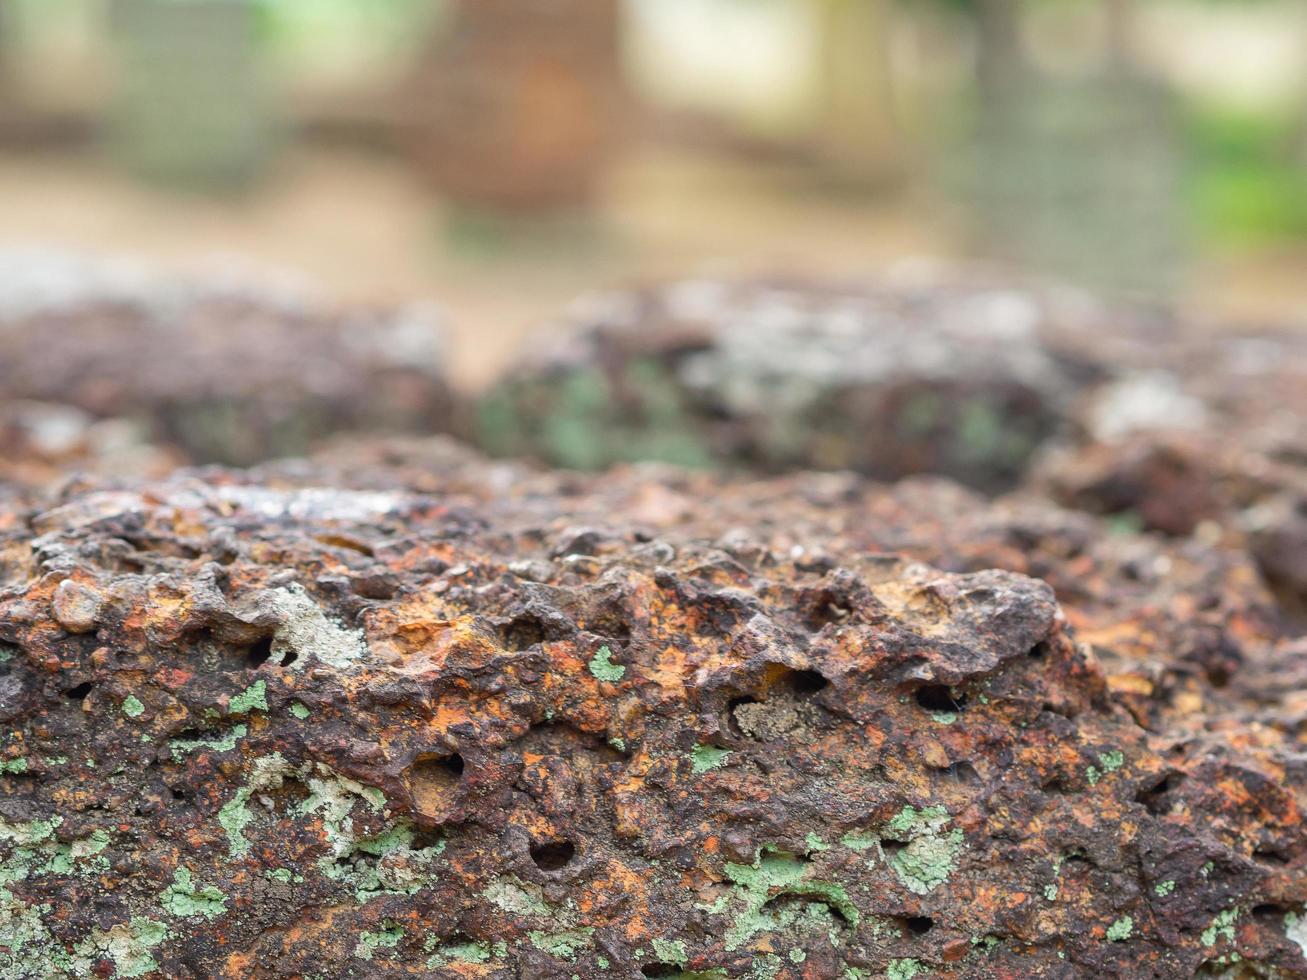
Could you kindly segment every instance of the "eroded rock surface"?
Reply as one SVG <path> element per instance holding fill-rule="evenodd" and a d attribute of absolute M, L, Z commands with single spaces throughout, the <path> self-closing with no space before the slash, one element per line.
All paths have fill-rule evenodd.
<path fill-rule="evenodd" d="M 1195 662 L 1187 675 L 1212 710 L 1188 719 L 1183 705 L 1109 682 L 1134 668 L 1185 671 L 1171 639 L 1206 611 L 1205 587 L 1234 581 L 1211 625 L 1287 672 L 1307 654 L 1263 615 L 1258 580 L 1157 539 L 1123 535 L 1138 555 L 1099 541 L 1097 519 L 994 507 L 946 486 L 884 490 L 851 477 L 806 477 L 753 484 L 647 468 L 598 478 L 534 473 L 435 446 L 345 447 L 320 462 L 177 477 L 165 483 L 71 488 L 56 507 L 0 521 L 0 781 L 0 976 L 308 976 L 805 978 L 1306 976 L 1303 709 L 1290 691 L 1246 692 L 1238 659 L 1220 676 Z M 1024 563 L 1071 591 L 1063 613 L 1049 584 L 990 565 Z M 1157 641 L 1133 624 L 1114 648 L 1111 618 L 1155 617 Z"/>
<path fill-rule="evenodd" d="M 435 433 L 452 429 L 453 401 L 444 377 L 444 330 L 439 318 L 429 309 L 415 307 L 397 311 L 335 310 L 288 286 L 235 276 L 167 277 L 127 261 L 25 249 L 0 251 L 0 399 L 69 406 L 95 418 L 124 420 L 148 442 L 179 452 L 193 461 L 245 464 L 304 452 L 322 437 L 349 430 Z"/>
<path fill-rule="evenodd" d="M 1307 611 L 1307 571 L 1299 557 L 1307 535 L 1307 335 L 1302 330 L 1264 330 L 1230 334 L 1182 336 L 1150 353 L 1151 368 L 1129 373 L 1085 396 L 1078 411 L 1076 433 L 1035 465 L 1026 484 L 1062 503 L 1176 537 L 1196 536 L 1248 550 L 1286 609 L 1301 619 Z"/>
<path fill-rule="evenodd" d="M 1021 478 L 1034 452 L 1066 424 L 1082 387 L 1098 377 L 1105 351 L 1085 342 L 1127 315 L 1089 302 L 1084 296 L 956 277 L 945 281 L 904 277 L 871 285 L 780 281 L 685 281 L 647 289 L 594 295 L 578 302 L 563 323 L 542 332 L 539 348 L 480 402 L 481 443 L 497 453 L 535 455 L 558 465 L 595 469 L 616 461 L 652 459 L 692 465 L 717 463 L 777 471 L 799 467 L 856 470 L 882 479 L 936 472 L 989 491 L 1009 487 Z M 1140 322 L 1117 332 L 1133 343 L 1151 336 L 1153 324 Z"/>

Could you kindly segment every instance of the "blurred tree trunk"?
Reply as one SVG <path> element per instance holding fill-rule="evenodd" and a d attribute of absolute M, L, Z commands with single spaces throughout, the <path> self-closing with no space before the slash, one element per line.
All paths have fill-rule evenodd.
<path fill-rule="evenodd" d="M 12 42 L 12 11 L 5 3 L 0 0 L 0 103 L 6 102 L 11 89 L 10 66 L 11 57 L 10 48 Z"/>
<path fill-rule="evenodd" d="M 16 113 L 16 81 L 12 64 L 13 26 L 12 8 L 8 7 L 5 0 L 0 0 L 0 128 L 7 129 L 10 118 Z"/>
<path fill-rule="evenodd" d="M 259 32 L 259 9 L 255 0 L 112 0 L 110 7 L 118 77 L 107 133 L 120 162 L 147 180 L 213 190 L 244 187 L 261 175 L 272 157 L 275 139 L 274 113 Z"/>
<path fill-rule="evenodd" d="M 415 161 L 426 179 L 460 207 L 511 214 L 584 211 L 592 206 L 623 133 L 623 90 L 619 54 L 619 5 L 616 0 L 555 0 L 527 3 L 520 0 L 459 0 L 451 6 L 450 28 L 441 28 L 420 57 L 405 91 L 405 112 Z"/>
<path fill-rule="evenodd" d="M 977 81 L 982 101 L 992 106 L 1003 102 L 1017 84 L 1026 64 L 1020 34 L 1020 18 L 1018 0 L 974 0 L 973 8 L 977 32 Z"/>
<path fill-rule="evenodd" d="M 820 117 L 820 143 L 829 166 L 843 179 L 878 182 L 898 176 L 902 167 L 901 143 L 894 114 L 892 81 L 889 63 L 888 38 L 890 9 L 887 0 L 812 0 L 820 37 L 818 101 Z"/>
<path fill-rule="evenodd" d="M 1297 117 L 1286 148 L 1287 154 L 1292 163 L 1307 169 L 1307 93 L 1299 96 L 1299 107 L 1296 111 Z"/>
<path fill-rule="evenodd" d="M 1138 68 L 1137 53 L 1137 10 L 1134 0 L 1105 0 L 1106 36 L 1106 44 L 1109 61 L 1113 70 L 1132 74 Z"/>

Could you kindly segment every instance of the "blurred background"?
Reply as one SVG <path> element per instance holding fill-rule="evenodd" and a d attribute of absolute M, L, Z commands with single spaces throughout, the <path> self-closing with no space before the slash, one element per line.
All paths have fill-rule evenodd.
<path fill-rule="evenodd" d="M 0 0 L 0 245 L 43 245 L 133 254 L 170 269 L 228 260 L 304 277 L 344 302 L 438 301 L 450 315 L 454 384 L 473 389 L 500 370 L 527 328 L 591 287 L 668 276 L 772 272 L 864 275 L 910 256 L 991 259 L 1106 293 L 1228 321 L 1307 320 L 1307 3 L 1289 0 Z"/>

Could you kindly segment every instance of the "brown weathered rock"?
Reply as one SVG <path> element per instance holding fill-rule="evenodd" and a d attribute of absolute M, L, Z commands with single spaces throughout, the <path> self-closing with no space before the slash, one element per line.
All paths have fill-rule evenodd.
<path fill-rule="evenodd" d="M 1304 540 L 1301 514 L 1307 511 L 1307 333 L 1287 331 L 1182 337 L 1152 352 L 1153 369 L 1124 377 L 1089 394 L 1078 412 L 1078 435 L 1040 460 L 1027 484 L 1064 504 L 1176 536 L 1198 535 L 1248 548 L 1287 611 L 1300 615 L 1307 607 L 1307 578 L 1296 557 Z"/>
<path fill-rule="evenodd" d="M 303 452 L 322 437 L 348 430 L 439 432 L 452 428 L 453 401 L 443 374 L 443 331 L 429 310 L 413 309 L 387 313 L 331 310 L 293 291 L 216 277 L 208 279 L 164 278 L 124 262 L 22 250 L 0 253 L 0 399 L 36 401 L 74 407 L 94 417 L 128 420 L 152 443 L 179 451 L 193 460 L 244 463 Z"/>
<path fill-rule="evenodd" d="M 511 462 L 487 467 L 475 454 L 449 443 L 438 440 L 378 443 L 342 442 L 310 464 L 282 463 L 261 469 L 261 477 L 280 485 L 299 486 L 308 478 L 357 489 L 419 488 L 425 492 L 464 495 L 478 504 L 525 508 L 540 522 L 550 521 L 559 498 L 566 500 L 575 539 L 587 543 L 619 513 L 652 539 L 669 534 L 713 541 L 730 555 L 746 559 L 763 548 L 785 555 L 800 547 L 814 566 L 830 561 L 826 550 L 812 551 L 814 543 L 866 554 L 895 553 L 959 574 L 997 568 L 1043 579 L 1053 586 L 1076 635 L 1096 652 L 1113 689 L 1148 728 L 1201 726 L 1216 714 L 1257 712 L 1232 700 L 1242 682 L 1273 675 L 1279 668 L 1277 645 L 1295 631 L 1242 542 L 1181 540 L 1136 533 L 1129 522 L 1099 519 L 1023 495 L 991 501 L 942 479 L 917 478 L 886 487 L 849 474 L 801 474 L 783 478 L 725 480 L 702 473 L 643 467 L 599 477 L 538 473 Z"/>
<path fill-rule="evenodd" d="M 1080 391 L 1102 375 L 1111 329 L 1135 343 L 1151 333 L 1151 321 L 1089 302 L 1083 296 L 961 277 L 946 280 L 903 277 L 870 286 L 772 280 L 736 282 L 692 281 L 589 297 L 576 305 L 564 323 L 543 331 L 537 348 L 479 402 L 479 443 L 500 455 L 533 455 L 554 464 L 593 470 L 618 461 L 656 460 L 688 465 L 725 464 L 775 472 L 799 468 L 850 469 L 887 479 L 925 472 L 943 474 L 988 491 L 1009 488 L 1022 477 L 1033 454 L 1068 422 Z M 1105 352 L 1085 340 L 1089 335 L 1104 336 Z M 1115 321 L 1134 317 L 1129 331 Z"/>
<path fill-rule="evenodd" d="M 1128 550 L 1099 544 L 1094 519 L 1008 513 L 938 484 L 887 491 L 841 475 L 748 483 L 649 469 L 597 478 L 542 474 L 423 445 L 341 449 L 324 461 L 70 493 L 58 508 L 0 525 L 0 711 L 5 719 L 0 838 L 0 976 L 296 976 L 845 978 L 1305 975 L 1302 707 L 1283 694 L 1260 708 L 1237 693 L 1241 668 L 1212 690 L 1231 692 L 1208 726 L 1166 708 L 1139 723 L 1060 611 L 1047 584 L 1007 571 L 941 572 L 877 550 L 878 542 L 978 565 L 1003 552 L 1083 583 L 1076 613 L 1091 629 L 1109 615 L 1154 616 L 1168 629 L 1202 608 L 1205 581 L 1240 581 L 1239 572 L 1157 568 L 1171 544 L 1135 537 L 1141 564 L 1131 592 Z M 1173 657 L 1130 630 L 1117 656 Z M 974 549 L 949 556 L 951 520 Z M 1304 652 L 1288 644 L 1280 668 L 1301 671 Z"/>

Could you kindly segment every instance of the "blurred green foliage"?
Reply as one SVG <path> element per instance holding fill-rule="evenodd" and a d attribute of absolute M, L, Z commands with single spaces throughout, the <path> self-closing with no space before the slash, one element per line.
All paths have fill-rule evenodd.
<path fill-rule="evenodd" d="M 1277 111 L 1244 109 L 1199 104 L 1189 110 L 1186 131 L 1190 169 L 1190 205 L 1199 232 L 1218 245 L 1254 245 L 1307 237 L 1307 164 L 1302 143 L 1302 106 Z"/>

